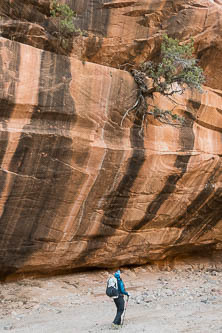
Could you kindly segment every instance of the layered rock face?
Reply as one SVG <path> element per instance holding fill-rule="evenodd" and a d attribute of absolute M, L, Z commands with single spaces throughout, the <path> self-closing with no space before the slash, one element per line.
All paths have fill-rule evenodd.
<path fill-rule="evenodd" d="M 73 47 L 69 54 L 57 44 L 52 32 L 53 26 L 49 19 L 49 1 L 14 1 L 0 3 L 2 15 L 0 46 L 1 81 L 0 92 L 0 181 L 1 187 L 0 210 L 0 257 L 1 277 L 24 273 L 50 273 L 65 270 L 93 267 L 108 267 L 157 261 L 196 252 L 205 254 L 222 248 L 222 102 L 220 57 L 222 4 L 218 1 L 161 1 L 157 0 L 137 1 L 69 1 L 70 6 L 78 12 L 77 24 L 83 29 L 88 30 L 88 36 L 78 36 L 73 39 Z M 198 56 L 207 76 L 203 94 L 187 91 L 184 95 L 175 97 L 177 105 L 161 95 L 155 94 L 155 103 L 163 109 L 175 107 L 186 119 L 185 125 L 178 128 L 160 123 L 150 117 L 147 127 L 140 136 L 140 126 L 133 116 L 126 118 L 121 128 L 120 124 L 125 111 L 136 101 L 137 87 L 129 72 L 120 69 L 158 56 L 162 32 L 185 40 L 193 35 Z"/>

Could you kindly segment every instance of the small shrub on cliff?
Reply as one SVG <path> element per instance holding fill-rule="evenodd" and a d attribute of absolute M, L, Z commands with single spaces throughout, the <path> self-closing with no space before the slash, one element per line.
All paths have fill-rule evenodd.
<path fill-rule="evenodd" d="M 80 30 L 75 28 L 74 19 L 76 17 L 76 13 L 66 4 L 62 4 L 57 1 L 59 0 L 52 0 L 50 6 L 50 15 L 55 18 L 57 18 L 59 27 L 59 33 L 66 35 L 70 35 L 74 33 L 75 32 L 80 32 Z"/>
<path fill-rule="evenodd" d="M 131 73 L 138 86 L 138 94 L 136 103 L 126 111 L 121 122 L 121 126 L 126 116 L 135 109 L 138 116 L 138 113 L 142 119 L 141 128 L 142 129 L 144 120 L 146 119 L 148 115 L 152 115 L 162 122 L 174 125 L 182 125 L 184 119 L 170 110 L 162 110 L 152 104 L 148 104 L 146 100 L 147 96 L 152 99 L 155 92 L 158 92 L 169 98 L 176 93 L 183 94 L 186 88 L 196 89 L 202 92 L 202 88 L 201 87 L 205 79 L 203 74 L 203 70 L 197 65 L 197 61 L 193 56 L 194 49 L 192 40 L 186 44 L 182 44 L 177 40 L 164 35 L 161 47 L 161 55 L 159 63 L 148 61 L 140 65 L 139 69 L 135 69 L 131 70 Z M 146 82 L 147 77 L 152 79 L 152 86 L 148 89 Z"/>
<path fill-rule="evenodd" d="M 201 92 L 201 86 L 204 81 L 203 70 L 197 64 L 197 60 L 192 56 L 194 51 L 193 41 L 188 42 L 190 43 L 180 45 L 179 41 L 176 39 L 170 38 L 166 35 L 163 35 L 163 41 L 161 47 L 161 62 L 157 64 L 150 61 L 145 63 L 141 65 L 141 70 L 149 77 L 153 79 L 153 83 L 155 90 L 165 95 L 174 93 L 178 91 L 178 89 L 175 91 L 172 85 L 175 83 L 179 84 L 179 88 L 179 92 L 183 92 L 187 87 L 197 89 Z"/>

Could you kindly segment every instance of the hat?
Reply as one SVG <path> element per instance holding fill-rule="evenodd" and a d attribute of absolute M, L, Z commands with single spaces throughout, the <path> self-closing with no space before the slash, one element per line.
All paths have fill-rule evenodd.
<path fill-rule="evenodd" d="M 114 278 L 119 278 L 121 273 L 120 270 L 117 270 L 114 275 L 116 277 Z"/>

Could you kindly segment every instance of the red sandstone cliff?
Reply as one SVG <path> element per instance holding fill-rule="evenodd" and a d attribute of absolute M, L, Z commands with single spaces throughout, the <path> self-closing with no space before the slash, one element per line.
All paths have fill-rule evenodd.
<path fill-rule="evenodd" d="M 97 266 L 114 266 L 126 264 L 138 264 L 199 251 L 203 253 L 220 250 L 222 245 L 222 106 L 221 54 L 222 40 L 222 2 L 206 0 L 162 1 L 157 0 L 135 1 L 92 0 L 66 1 L 78 14 L 77 25 L 88 32 L 86 36 L 74 36 L 71 49 L 65 50 L 59 46 L 53 33 L 53 24 L 49 18 L 49 0 L 33 1 L 7 0 L 0 4 L 1 21 L 0 56 L 0 73 L 1 77 L 0 94 L 0 181 L 1 187 L 0 210 L 0 260 L 1 276 L 26 272 L 39 272 L 46 273 L 67 269 Z M 162 32 L 184 40 L 194 36 L 197 55 L 208 79 L 203 94 L 189 92 L 177 98 L 177 109 L 186 116 L 186 125 L 180 128 L 164 125 L 151 119 L 143 137 L 138 135 L 140 128 L 132 118 L 126 120 L 122 129 L 120 123 L 126 109 L 135 101 L 136 85 L 128 72 L 121 70 L 123 63 L 137 64 L 147 59 L 158 57 Z M 167 108 L 169 100 L 156 94 L 155 98 L 160 107 Z"/>

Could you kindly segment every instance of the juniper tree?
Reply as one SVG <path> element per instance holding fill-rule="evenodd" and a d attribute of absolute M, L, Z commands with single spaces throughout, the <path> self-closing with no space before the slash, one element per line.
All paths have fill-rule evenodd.
<path fill-rule="evenodd" d="M 57 35 L 58 41 L 58 43 L 61 43 L 64 48 L 68 48 L 70 38 L 72 37 L 74 33 L 77 33 L 82 34 L 81 30 L 76 28 L 74 21 L 76 17 L 76 13 L 69 7 L 69 5 L 61 3 L 57 0 L 51 0 L 50 5 L 50 16 L 54 19 L 55 25 L 56 26 L 58 30 L 53 34 Z"/>
<path fill-rule="evenodd" d="M 58 0 L 52 0 L 50 6 L 50 15 L 55 18 L 58 18 L 59 26 L 60 33 L 62 33 L 66 35 L 75 32 L 76 30 L 74 23 L 74 18 L 76 17 L 76 13 L 66 4 L 59 3 Z"/>
<path fill-rule="evenodd" d="M 164 35 L 161 48 L 160 62 L 156 63 L 151 61 L 147 61 L 140 65 L 138 69 L 132 69 L 131 73 L 138 86 L 138 92 L 137 99 L 134 105 L 127 110 L 122 118 L 121 125 L 122 126 L 124 120 L 131 111 L 135 111 L 142 118 L 141 129 L 142 129 L 144 122 L 148 115 L 152 115 L 153 116 L 162 122 L 174 125 L 181 125 L 184 119 L 170 110 L 162 110 L 153 104 L 152 105 L 148 104 L 146 98 L 149 97 L 153 100 L 153 95 L 156 91 L 165 96 L 169 97 L 175 94 L 183 94 L 186 89 L 196 89 L 202 93 L 202 85 L 205 79 L 204 77 L 202 68 L 198 66 L 197 61 L 193 56 L 194 48 L 194 42 L 192 40 L 187 43 L 181 43 L 177 40 Z M 152 79 L 152 86 L 148 88 L 146 81 L 147 78 Z"/>

